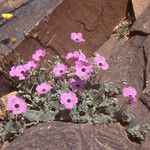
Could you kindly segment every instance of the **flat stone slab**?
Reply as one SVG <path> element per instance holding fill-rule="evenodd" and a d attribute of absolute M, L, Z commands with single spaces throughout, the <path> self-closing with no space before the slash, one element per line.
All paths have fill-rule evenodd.
<path fill-rule="evenodd" d="M 20 7 L 23 5 L 25 5 L 25 4 L 30 2 L 30 0 L 1 0 L 0 2 L 0 6 L 1 10 L 0 8 L 0 14 L 5 13 L 7 13 L 19 8 Z M 1 15 L 0 18 L 2 17 Z"/>
<path fill-rule="evenodd" d="M 99 54 L 104 55 L 107 59 L 108 61 L 111 57 L 112 56 L 117 52 L 119 47 L 120 47 L 129 39 L 125 38 L 121 38 L 119 41 L 116 37 L 113 36 L 111 37 L 110 38 L 110 39 L 105 42 L 98 50 L 98 51 L 95 52 L 95 54 Z"/>
<path fill-rule="evenodd" d="M 10 37 L 16 37 L 18 42 L 15 44 L 18 45 L 24 38 L 24 33 L 29 32 L 35 25 L 37 23 L 49 12 L 50 13 L 56 6 L 60 4 L 63 0 L 14 0 L 2 0 L 2 2 L 0 2 L 0 13 L 6 13 L 11 12 L 14 14 L 14 18 L 13 19 L 9 21 L 4 21 L 1 17 L 0 20 L 0 41 L 3 39 Z M 0 52 L 4 52 L 6 53 L 11 50 L 2 45 L 0 45 Z"/>
<path fill-rule="evenodd" d="M 119 124 L 100 125 L 100 124 L 95 125 L 87 124 L 75 124 L 71 123 L 55 122 L 50 122 L 52 123 L 47 123 L 39 125 L 35 127 L 33 127 L 26 131 L 23 135 L 19 137 L 6 148 L 6 150 L 126 150 L 128 149 L 137 150 L 139 149 L 139 145 L 130 141 L 127 137 L 124 127 L 123 127 Z"/>
<path fill-rule="evenodd" d="M 18 42 L 15 46 L 17 51 L 21 54 L 21 57 L 30 60 L 32 55 L 36 49 L 44 48 L 49 54 L 49 58 L 57 55 L 62 56 L 66 55 L 67 51 L 73 51 L 77 49 L 81 49 L 88 57 L 91 57 L 94 52 L 98 50 L 103 43 L 107 41 L 111 35 L 114 27 L 119 23 L 121 19 L 125 17 L 126 13 L 127 5 L 128 0 L 108 0 L 99 1 L 95 0 L 91 1 L 91 0 L 56 0 L 32 0 L 17 6 L 14 11 L 15 16 L 14 19 L 8 22 L 4 25 L 0 27 L 0 40 L 9 37 L 17 37 Z M 86 42 L 84 43 L 76 43 L 70 40 L 70 32 L 83 32 Z M 8 89 L 8 84 L 4 83 L 3 79 L 0 84 L 3 88 L 0 89 L 0 95 L 2 96 L 8 93 L 12 89 Z M 0 44 L 0 52 L 6 53 L 11 50 Z M 5 1 L 7 7 L 9 1 Z M 24 38 L 24 32 L 26 32 L 25 36 Z"/>
<path fill-rule="evenodd" d="M 150 0 L 143 0 L 145 1 L 141 0 L 132 0 L 134 12 L 135 13 L 135 17 L 138 19 L 140 16 L 146 9 L 150 3 Z"/>
<path fill-rule="evenodd" d="M 127 5 L 128 0 L 110 0 L 109 2 L 106 0 L 101 1 L 93 0 L 94 1 L 86 0 L 88 1 L 83 0 L 77 1 L 79 0 L 64 0 L 53 12 L 46 16 L 34 27 L 32 31 L 26 34 L 26 39 L 21 43 L 17 46 L 16 50 L 20 52 L 24 58 L 30 58 L 32 53 L 38 48 L 43 48 L 47 50 L 50 54 L 50 56 L 59 55 L 61 56 L 66 55 L 67 51 L 73 51 L 77 49 L 81 49 L 89 58 L 95 51 L 97 51 L 102 44 L 108 40 L 112 33 L 114 27 L 119 23 L 121 19 L 125 17 L 126 13 Z M 82 32 L 84 36 L 86 42 L 82 43 L 76 43 L 70 40 L 70 32 Z M 29 54 L 25 53 L 27 48 Z"/>
<path fill-rule="evenodd" d="M 150 16 L 150 4 L 145 11 L 138 19 L 134 25 L 132 26 L 132 30 L 139 31 L 143 32 L 143 36 L 145 32 L 145 35 L 150 33 L 150 18 L 149 20 Z"/>
<path fill-rule="evenodd" d="M 111 49 L 106 52 L 110 66 L 110 68 L 106 71 L 100 73 L 96 79 L 97 81 L 102 82 L 113 82 L 113 84 L 117 86 L 120 85 L 122 81 L 127 83 L 127 86 L 132 86 L 136 88 L 138 92 L 137 98 L 138 97 L 139 99 L 137 105 L 134 107 L 129 107 L 126 111 L 132 116 L 133 120 L 132 124 L 138 124 L 143 128 L 146 124 L 150 125 L 150 71 L 150 27 L 149 29 L 150 23 L 149 19 L 150 15 L 150 5 L 148 8 L 139 18 L 134 24 L 132 28 L 132 30 L 133 34 L 131 38 L 123 43 L 123 45 L 121 41 L 118 41 L 119 47 L 115 46 L 117 45 L 112 43 L 114 42 L 111 38 L 109 45 L 113 45 Z M 145 137 L 144 148 L 140 149 L 148 150 L 150 146 L 149 141 L 150 136 L 149 132 L 147 132 Z M 126 100 L 122 97 L 120 97 L 120 102 Z M 101 53 L 105 54 L 103 50 L 99 50 L 100 55 Z"/>

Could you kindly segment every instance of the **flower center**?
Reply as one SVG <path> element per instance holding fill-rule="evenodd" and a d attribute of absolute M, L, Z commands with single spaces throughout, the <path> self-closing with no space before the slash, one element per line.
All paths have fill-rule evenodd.
<path fill-rule="evenodd" d="M 46 89 L 42 89 L 42 92 L 46 92 Z"/>
<path fill-rule="evenodd" d="M 81 71 L 84 72 L 87 70 L 84 68 L 82 68 Z"/>
<path fill-rule="evenodd" d="M 98 64 L 101 66 L 104 64 L 100 63 Z"/>
<path fill-rule="evenodd" d="M 71 99 L 67 99 L 67 102 L 70 103 L 71 101 Z"/>
<path fill-rule="evenodd" d="M 76 84 L 76 88 L 77 86 L 79 89 L 80 85 L 81 84 Z"/>
<path fill-rule="evenodd" d="M 63 73 L 63 70 L 60 70 L 60 73 Z"/>
<path fill-rule="evenodd" d="M 26 71 L 21 71 L 21 74 L 24 74 L 25 72 Z"/>
<path fill-rule="evenodd" d="M 76 38 L 76 41 L 79 41 L 79 38 Z"/>
<path fill-rule="evenodd" d="M 43 56 L 39 56 L 39 59 L 42 60 L 43 58 Z"/>
<path fill-rule="evenodd" d="M 15 104 L 15 108 L 19 108 L 19 104 Z"/>

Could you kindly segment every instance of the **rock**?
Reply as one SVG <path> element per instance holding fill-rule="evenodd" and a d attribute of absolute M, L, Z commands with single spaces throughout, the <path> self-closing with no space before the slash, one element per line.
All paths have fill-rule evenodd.
<path fill-rule="evenodd" d="M 26 3 L 20 7 L 14 10 L 15 18 L 4 25 L 0 27 L 0 40 L 9 37 L 16 37 L 18 41 L 15 46 L 16 46 L 16 51 L 20 52 L 20 53 L 23 58 L 30 59 L 32 54 L 36 49 L 43 48 L 49 53 L 49 58 L 56 55 L 65 55 L 69 51 L 81 48 L 89 57 L 111 36 L 113 28 L 117 25 L 120 20 L 125 17 L 126 13 L 127 3 L 128 0 L 113 0 L 109 1 L 105 0 L 101 2 L 96 0 L 91 1 L 89 0 L 85 1 L 71 0 L 70 1 L 64 0 L 50 0 L 34 0 Z M 83 32 L 87 42 L 78 44 L 70 40 L 70 32 Z M 8 94 L 6 93 L 12 90 L 7 87 L 9 87 L 5 80 L 1 80 L 0 84 L 3 88 L 0 89 L 0 95 Z M 11 50 L 2 45 L 0 45 L 0 51 L 5 53 Z M 24 30 L 27 34 L 25 40 L 23 34 Z M 41 19 L 40 23 L 38 21 Z"/>
<path fill-rule="evenodd" d="M 2 12 L 7 11 L 12 11 L 13 9 L 13 13 L 15 16 L 12 20 L 3 22 L 1 25 L 2 20 L 3 21 L 0 17 L 0 41 L 3 39 L 10 37 L 15 37 L 17 38 L 17 42 L 14 46 L 14 47 L 24 39 L 24 32 L 29 32 L 41 18 L 43 18 L 47 13 L 49 10 L 49 13 L 58 5 L 63 1 L 61 0 L 30 0 L 26 1 L 12 0 L 3 0 L 1 1 L 0 2 L 0 7 Z M 2 96 L 12 91 L 14 90 L 10 88 L 8 81 L 5 80 L 5 77 L 0 74 L 1 81 L 0 84 L 0 96 Z M 7 47 L 1 44 L 0 45 L 0 52 L 4 53 L 5 54 L 9 54 L 7 53 L 11 51 Z M 37 41 L 33 48 L 35 51 L 35 45 L 38 47 L 36 48 L 40 48 L 40 46 L 36 44 L 38 43 Z M 21 52 L 26 53 L 27 53 L 27 51 L 28 45 L 27 48 L 23 51 Z M 30 45 L 32 42 L 32 40 L 29 41 L 31 41 Z M 31 49 L 31 44 L 30 47 Z M 2 62 L 1 58 L 0 59 Z"/>
<path fill-rule="evenodd" d="M 143 43 L 143 47 L 145 54 L 144 52 L 145 56 L 145 64 L 146 68 L 145 73 L 145 88 L 143 92 L 143 95 L 141 97 L 142 102 L 143 102 L 149 111 L 150 113 L 150 45 L 149 40 L 150 42 L 150 38 L 149 34 L 146 38 L 145 36 L 145 39 Z"/>
<path fill-rule="evenodd" d="M 30 1 L 28 0 L 2 0 L 0 1 L 0 5 L 1 11 L 0 9 L 0 14 L 5 13 L 11 12 L 11 11 L 20 7 L 23 5 L 24 5 Z M 1 15 L 0 17 L 1 19 Z"/>
<path fill-rule="evenodd" d="M 147 108 L 150 112 L 150 92 L 149 94 L 150 91 L 148 90 L 144 93 L 143 94 L 141 97 L 141 101 L 142 101 L 144 105 L 146 105 Z M 145 90 L 146 90 L 146 89 L 145 88 Z"/>
<path fill-rule="evenodd" d="M 115 52 L 112 52 L 113 54 L 108 61 L 110 64 L 110 68 L 106 71 L 102 73 L 99 75 L 101 79 L 100 82 L 106 82 L 104 83 L 112 82 L 116 86 L 120 86 L 121 81 L 125 81 L 127 82 L 127 86 L 132 86 L 136 88 L 138 92 L 138 98 L 140 98 L 143 93 L 143 91 L 145 84 L 145 68 L 146 70 L 145 63 L 144 50 L 142 46 L 143 46 L 143 42 L 145 41 L 145 37 L 140 36 L 136 35 L 138 36 L 134 36 L 119 47 L 115 49 Z M 133 107 L 129 107 L 127 111 L 131 114 L 134 121 L 142 126 L 147 123 L 150 123 L 150 115 L 148 110 L 143 104 L 140 100 L 137 105 L 138 106 Z M 99 79 L 98 77 L 95 79 Z M 122 100 L 122 98 L 119 99 Z M 143 117 L 144 114 L 144 119 Z"/>
<path fill-rule="evenodd" d="M 133 143 L 128 139 L 124 129 L 120 124 L 101 125 L 81 124 L 66 123 L 60 122 L 52 122 L 50 123 L 42 124 L 35 127 L 33 127 L 26 131 L 23 135 L 19 137 L 6 148 L 6 150 L 21 150 L 19 149 L 26 150 L 54 150 L 52 149 L 59 150 L 89 150 L 87 149 L 94 150 L 125 150 L 129 149 L 136 150 L 139 148 L 139 144 Z"/>
<path fill-rule="evenodd" d="M 1 150 L 5 150 L 6 148 L 7 147 L 11 144 L 7 141 L 5 142 L 4 143 L 1 148 L 1 146 L 0 145 Z"/>
<path fill-rule="evenodd" d="M 150 3 L 150 0 L 143 0 L 145 1 L 141 0 L 132 0 L 133 7 L 135 15 L 136 18 L 140 18 L 139 17 L 146 9 Z"/>
<path fill-rule="evenodd" d="M 139 18 L 133 26 L 132 29 L 136 36 L 136 34 L 141 34 L 139 35 L 143 36 L 144 40 L 142 45 L 140 46 L 143 48 L 143 52 L 145 53 L 143 53 L 145 60 L 145 64 L 144 77 L 145 79 L 144 84 L 144 88 L 143 95 L 141 97 L 142 102 L 146 105 L 149 111 L 150 111 L 150 100 L 149 102 L 150 96 L 149 94 L 150 90 L 150 47 L 149 40 L 150 42 L 150 37 L 149 32 L 150 34 L 150 27 L 149 29 L 150 23 L 149 19 L 150 13 L 150 4 L 147 9 Z"/>
<path fill-rule="evenodd" d="M 16 50 L 20 52 L 24 58 L 30 58 L 30 56 L 37 47 L 37 44 L 46 49 L 52 56 L 53 54 L 63 56 L 61 55 L 66 55 L 67 51 L 72 51 L 76 49 L 81 49 L 89 58 L 96 51 L 97 51 L 102 44 L 111 36 L 113 29 L 124 16 L 125 18 L 127 5 L 127 0 L 119 0 L 121 1 L 113 0 L 108 1 L 106 0 L 102 1 L 92 0 L 94 1 L 89 0 L 85 1 L 83 0 L 77 1 L 79 0 L 69 0 L 71 1 L 64 0 L 53 12 L 46 16 L 40 21 L 38 25 L 34 27 L 32 31 L 26 34 L 26 38 L 21 44 L 17 46 Z M 70 32 L 83 32 L 86 42 L 82 43 L 76 43 L 70 40 Z M 23 52 L 28 48 L 28 54 Z M 30 40 L 32 41 L 30 44 Z M 35 43 L 35 45 L 32 44 Z"/>
<path fill-rule="evenodd" d="M 150 96 L 149 98 L 150 86 L 150 43 L 149 45 L 150 37 L 149 35 L 150 31 L 149 26 L 149 22 L 150 10 L 149 12 L 150 6 L 149 6 L 147 10 L 144 13 L 134 24 L 132 28 L 133 31 L 130 33 L 133 33 L 131 38 L 118 47 L 116 47 L 115 52 L 112 52 L 112 54 L 108 61 L 110 65 L 110 68 L 106 71 L 101 73 L 98 78 L 96 79 L 101 78 L 100 82 L 114 82 L 114 85 L 118 86 L 120 85 L 120 81 L 125 81 L 127 82 L 127 86 L 132 86 L 136 88 L 138 92 L 137 98 L 138 97 L 139 98 L 138 103 L 135 107 L 129 107 L 126 111 L 130 114 L 131 114 L 133 122 L 131 123 L 139 124 L 142 130 L 146 124 L 150 124 L 150 111 L 149 106 L 150 106 L 149 102 Z M 149 143 L 147 143 L 147 139 L 146 138 L 142 145 L 149 145 Z M 147 28 L 144 28 L 143 23 L 147 25 Z M 120 101 L 123 101 L 123 98 L 120 98 Z"/>
<path fill-rule="evenodd" d="M 119 40 L 115 37 L 113 36 L 108 40 L 100 47 L 98 51 L 95 52 L 95 54 L 99 54 L 104 55 L 107 59 L 108 61 L 110 57 L 114 55 L 112 54 L 115 54 L 119 47 L 124 44 L 127 40 L 126 38 L 123 38 Z"/>
<path fill-rule="evenodd" d="M 17 94 L 16 90 L 15 92 L 12 92 L 0 98 L 0 119 L 4 119 L 5 114 L 4 113 L 2 110 L 2 107 L 6 107 L 7 100 L 12 96 L 13 96 Z"/>
<path fill-rule="evenodd" d="M 143 50 L 141 46 L 144 38 L 140 36 L 137 36 L 130 39 L 123 44 L 118 47 L 115 48 L 115 52 L 112 50 L 114 50 L 113 48 L 111 49 L 113 54 L 109 60 L 110 67 L 107 71 L 103 71 L 101 78 L 101 82 L 114 82 L 115 85 L 119 86 L 120 84 L 120 82 L 125 81 L 132 86 L 136 87 L 138 91 L 139 95 L 141 95 L 143 91 L 143 83 L 144 81 L 143 72 L 145 68 L 144 67 L 144 63 Z M 138 64 L 138 68 L 137 66 Z"/>
<path fill-rule="evenodd" d="M 143 150 L 149 150 L 150 146 L 150 131 L 146 133 L 146 139 L 145 137 L 146 141 L 142 144 L 140 145 L 140 149 Z"/>
<path fill-rule="evenodd" d="M 0 41 L 3 39 L 10 37 L 15 37 L 17 38 L 17 42 L 15 45 L 15 46 L 19 44 L 24 38 L 24 32 L 28 32 L 46 15 L 48 11 L 51 12 L 56 6 L 60 4 L 63 0 L 14 0 L 2 0 L 2 2 L 0 2 L 1 13 L 13 11 L 14 17 L 13 19 L 9 21 L 4 21 L 1 17 L 0 20 Z M 11 50 L 2 45 L 0 45 L 0 52 L 2 52 L 6 53 L 10 51 Z"/>
<path fill-rule="evenodd" d="M 138 19 L 134 25 L 133 24 L 132 29 L 134 31 L 138 31 L 134 34 L 138 33 L 136 34 L 140 34 L 144 36 L 145 35 L 149 34 L 150 32 L 150 18 L 149 20 L 150 12 L 150 4 L 145 11 Z"/>

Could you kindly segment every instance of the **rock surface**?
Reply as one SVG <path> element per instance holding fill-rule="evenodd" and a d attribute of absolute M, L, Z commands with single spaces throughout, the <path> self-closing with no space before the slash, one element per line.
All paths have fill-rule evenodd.
<path fill-rule="evenodd" d="M 147 10 L 134 24 L 132 28 L 133 31 L 131 33 L 132 37 L 128 40 L 123 43 L 123 45 L 120 40 L 117 44 L 121 43 L 119 47 L 114 46 L 114 48 L 113 48 L 107 52 L 109 59 L 110 66 L 109 70 L 100 74 L 97 79 L 100 77 L 101 78 L 100 82 L 114 82 L 114 85 L 120 85 L 120 81 L 126 81 L 127 85 L 128 86 L 132 86 L 136 88 L 138 92 L 138 96 L 139 100 L 137 105 L 134 107 L 128 107 L 127 112 L 131 114 L 133 119 L 133 125 L 138 124 L 143 128 L 146 124 L 150 125 L 150 93 L 149 95 L 150 89 L 150 43 L 149 45 L 150 37 L 149 35 L 150 31 L 150 27 L 149 29 L 150 24 L 149 19 L 148 19 L 150 15 L 150 5 Z M 143 149 L 148 150 L 150 146 L 149 142 L 148 141 L 150 134 L 148 133 L 150 132 L 146 133 L 146 139 L 144 143 L 141 145 L 146 145 L 140 149 Z M 119 100 L 124 101 L 123 97 Z M 112 44 L 113 46 L 113 41 Z M 115 47 L 115 52 L 114 50 Z"/>
<path fill-rule="evenodd" d="M 18 42 L 17 41 L 16 45 L 21 42 L 24 38 L 24 32 L 29 32 L 34 26 L 37 23 L 48 13 L 46 12 L 51 12 L 56 6 L 60 4 L 63 0 L 2 0 L 0 3 L 0 14 L 2 13 L 6 13 L 10 12 L 14 14 L 14 18 L 13 19 L 9 21 L 4 21 L 1 17 L 0 20 L 0 41 L 3 39 L 10 37 L 16 37 Z M 6 53 L 11 50 L 2 45 L 0 45 L 0 52 L 4 52 Z"/>
<path fill-rule="evenodd" d="M 145 72 L 146 67 L 145 63 L 145 59 L 144 55 L 145 51 L 143 48 L 143 42 L 145 41 L 145 37 L 137 35 L 138 36 L 134 36 L 123 44 L 120 44 L 120 47 L 114 47 L 116 51 L 112 51 L 114 50 L 113 48 L 107 52 L 109 54 L 108 58 L 109 58 L 108 62 L 110 63 L 110 67 L 108 71 L 102 72 L 97 77 L 95 82 L 96 82 L 101 78 L 100 82 L 105 82 L 105 83 L 109 82 L 113 82 L 113 84 L 117 86 L 121 85 L 121 81 L 126 81 L 127 85 L 128 86 L 132 86 L 136 88 L 138 92 L 138 98 L 139 98 L 144 95 L 143 94 L 143 89 L 144 89 L 146 85 Z M 148 107 L 144 107 L 147 105 L 149 100 L 145 100 L 145 105 L 139 100 L 139 101 L 136 107 L 130 107 L 126 110 L 130 113 L 133 119 L 136 123 L 141 125 L 141 127 L 145 125 L 146 123 L 150 124 L 150 115 Z M 123 101 L 123 97 L 120 97 L 120 100 Z M 149 98 L 148 96 L 147 99 Z"/>
<path fill-rule="evenodd" d="M 0 6 L 1 10 L 0 8 L 0 14 L 5 13 L 7 13 L 13 11 L 13 10 L 18 8 L 22 6 L 23 5 L 24 5 L 30 1 L 31 0 L 1 0 L 0 2 Z M 1 15 L 0 17 L 1 19 Z"/>
<path fill-rule="evenodd" d="M 120 124 L 100 125 L 80 124 L 82 125 L 69 123 L 56 122 L 52 122 L 52 123 L 41 124 L 41 125 L 31 128 L 23 135 L 18 138 L 5 149 L 8 150 L 21 150 L 19 149 L 26 150 L 72 150 L 70 149 L 77 150 L 128 150 L 137 150 L 139 149 L 139 145 L 131 142 L 127 137 L 127 136 L 124 129 Z"/>
<path fill-rule="evenodd" d="M 147 140 L 142 144 L 140 146 L 140 150 L 149 150 L 150 146 L 150 133 L 149 131 L 146 135 L 145 139 Z"/>
<path fill-rule="evenodd" d="M 150 28 L 149 24 L 150 26 L 150 21 L 149 16 L 150 18 L 149 14 L 150 16 L 150 5 L 149 5 L 144 13 L 141 15 L 133 26 L 132 29 L 136 31 L 140 31 L 139 34 L 143 35 L 147 36 L 146 35 L 150 33 Z"/>
<path fill-rule="evenodd" d="M 113 53 L 114 55 L 118 50 L 118 48 L 122 46 L 127 40 L 126 38 L 123 38 L 118 41 L 118 39 L 116 37 L 112 36 L 113 37 L 109 37 L 111 38 L 105 42 L 98 50 L 98 51 L 95 52 L 95 54 L 99 54 L 104 55 L 107 59 L 108 61 L 112 55 L 113 57 Z"/>
<path fill-rule="evenodd" d="M 16 4 L 16 6 L 13 13 L 17 16 L 14 19 L 8 22 L 4 25 L 0 27 L 0 40 L 9 37 L 17 37 L 19 43 L 22 39 L 23 41 L 16 47 L 16 51 L 20 52 L 22 57 L 27 59 L 31 59 L 31 54 L 37 49 L 41 48 L 45 48 L 49 54 L 50 58 L 56 55 L 65 55 L 67 51 L 75 50 L 80 48 L 90 57 L 94 52 L 98 50 L 101 45 L 111 36 L 113 28 L 120 22 L 121 18 L 124 18 L 126 14 L 127 4 L 128 0 L 105 0 L 101 1 L 93 0 L 87 0 L 86 2 L 83 0 L 78 1 L 78 0 L 60 0 L 32 0 L 27 3 L 23 2 L 21 6 Z M 70 32 L 83 32 L 85 37 L 86 42 L 81 44 L 77 44 L 70 40 Z M 0 89 L 0 95 L 3 96 L 13 89 L 8 89 L 8 84 L 3 81 L 0 84 L 3 88 Z M 0 45 L 0 52 L 6 52 L 11 51 L 2 45 Z M 25 30 L 27 32 L 25 40 L 23 33 Z M 45 15 L 45 17 L 38 23 L 37 22 Z M 8 1 L 6 1 L 4 5 L 8 6 Z M 28 31 L 33 27 L 35 27 L 29 33 Z M 51 13 L 55 6 L 57 8 Z"/>
<path fill-rule="evenodd" d="M 141 0 L 132 0 L 134 12 L 135 12 L 135 17 L 138 18 L 146 9 L 150 3 L 150 0 L 143 0 L 145 1 Z"/>
<path fill-rule="evenodd" d="M 4 112 L 3 114 L 2 110 L 3 105 L 5 107 L 8 99 L 12 96 L 16 95 L 18 93 L 16 92 L 12 92 L 0 98 L 0 119 L 4 119 Z"/>
<path fill-rule="evenodd" d="M 118 149 L 122 150 L 126 149 L 139 150 L 149 150 L 149 133 L 146 134 L 146 140 L 140 145 L 133 143 L 128 139 L 124 128 L 120 124 L 100 125 L 95 125 L 95 126 L 87 124 L 79 125 L 77 124 L 53 122 L 39 125 L 30 129 L 23 135 L 18 138 L 6 149 L 9 150 L 25 149 L 29 150 L 48 149 L 73 149 L 77 150 L 82 149 L 105 150 L 113 150 Z M 65 3 L 68 1 L 64 1 L 51 15 L 46 17 L 27 35 L 25 40 L 16 49 L 21 52 L 22 56 L 30 58 L 26 51 L 27 48 L 30 55 L 36 48 L 45 48 L 49 51 L 51 55 L 62 55 L 66 53 L 66 49 L 72 50 L 79 47 L 75 44 L 67 44 L 71 41 L 65 38 L 72 30 L 76 31 L 77 30 L 83 32 L 87 41 L 86 45 L 82 44 L 80 46 L 89 57 L 93 53 L 92 49 L 96 50 L 102 44 L 99 35 L 102 36 L 103 30 L 98 28 L 93 31 L 87 31 L 87 26 L 91 30 L 95 24 L 92 21 L 87 19 L 97 17 L 89 17 L 89 8 L 90 6 L 94 7 L 93 13 L 94 15 L 98 5 L 92 1 L 88 1 L 90 5 L 84 5 L 84 9 L 80 9 L 83 4 L 82 1 L 77 5 L 75 0 L 74 3 Z M 144 95 L 142 91 L 148 87 L 147 80 L 149 81 L 149 55 L 150 51 L 149 44 L 149 22 L 148 18 L 150 14 L 148 9 L 133 26 L 133 36 L 127 41 L 115 41 L 115 39 L 110 39 L 108 50 L 106 54 L 109 59 L 110 66 L 109 70 L 101 74 L 101 82 L 108 81 L 113 81 L 117 86 L 121 80 L 126 80 L 127 84 L 136 88 L 138 92 L 138 98 Z M 142 126 L 150 122 L 149 108 L 143 104 L 140 99 L 136 107 L 130 107 L 127 111 L 131 113 L 135 122 L 140 124 Z M 78 12 L 81 13 L 81 11 L 86 12 L 81 18 L 76 11 L 75 15 L 71 15 L 71 10 L 75 10 L 74 6 L 79 6 Z M 121 1 L 112 1 L 112 5 L 107 6 L 108 3 L 102 3 L 110 11 L 114 5 L 113 4 Z M 108 44 L 106 42 L 105 45 L 99 52 L 105 55 L 105 50 Z M 106 28 L 110 23 L 111 19 L 107 22 L 107 18 L 103 17 Z M 82 23 L 72 21 L 78 19 L 82 21 L 87 21 L 85 25 Z M 141 19 L 147 26 L 146 31 L 143 27 Z M 112 30 L 108 28 L 108 33 L 104 35 L 109 35 Z M 64 23 L 62 29 L 60 25 L 64 20 Z M 105 42 L 108 36 L 104 36 L 104 42 Z M 146 98 L 148 102 L 149 97 Z M 71 27 L 66 26 L 69 24 Z M 63 15 L 67 13 L 67 16 Z"/>
<path fill-rule="evenodd" d="M 34 28 L 31 32 L 26 35 L 26 39 L 16 48 L 22 55 L 22 56 L 26 58 L 30 56 L 35 50 L 37 48 L 44 47 L 52 56 L 57 54 L 61 56 L 66 54 L 67 51 L 72 51 L 79 48 L 85 52 L 85 54 L 89 57 L 96 51 L 97 51 L 102 44 L 111 36 L 113 28 L 118 24 L 121 18 L 125 17 L 126 13 L 127 4 L 127 0 L 105 0 L 101 1 L 93 0 L 87 0 L 86 2 L 83 0 L 78 1 L 78 0 L 65 0 L 48 16 L 44 17 L 42 21 L 36 26 Z M 70 32 L 83 32 L 85 39 L 86 43 L 76 43 L 70 40 Z M 25 53 L 27 48 L 29 53 Z"/>
<path fill-rule="evenodd" d="M 0 20 L 0 41 L 3 39 L 10 37 L 15 37 L 17 38 L 17 42 L 15 46 L 19 44 L 18 43 L 24 39 L 24 32 L 28 32 L 34 27 L 36 23 L 48 13 L 49 13 L 58 5 L 63 1 L 61 0 L 14 0 L 4 0 L 0 1 L 0 13 L 12 12 L 15 16 L 12 20 L 8 21 L 4 21 L 1 17 Z M 14 91 L 13 89 L 9 88 L 9 84 L 6 82 L 5 81 L 5 77 L 0 74 L 1 81 L 0 84 L 0 96 L 2 96 L 9 93 L 9 92 Z M 10 50 L 5 46 L 0 44 L 0 52 L 7 54 Z M 40 48 L 40 46 L 36 44 L 34 44 L 38 47 L 36 48 Z M 25 48 L 24 53 L 26 53 L 27 49 L 26 50 Z M 1 56 L 0 58 L 1 60 Z"/>

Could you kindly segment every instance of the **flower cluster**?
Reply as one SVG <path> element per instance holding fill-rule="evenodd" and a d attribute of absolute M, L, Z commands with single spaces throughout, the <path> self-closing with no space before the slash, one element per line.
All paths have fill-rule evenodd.
<path fill-rule="evenodd" d="M 32 55 L 32 60 L 27 62 L 26 64 L 22 64 L 17 66 L 13 66 L 10 71 L 9 74 L 11 77 L 15 77 L 19 79 L 20 80 L 26 80 L 24 79 L 28 76 L 28 72 L 33 69 L 37 68 L 38 64 L 38 62 L 44 58 L 46 53 L 45 50 L 40 49 L 36 51 L 35 54 Z"/>
<path fill-rule="evenodd" d="M 54 76 L 55 79 L 60 80 L 67 79 L 68 81 L 69 91 L 60 91 L 59 93 L 60 97 L 59 98 L 59 102 L 67 109 L 72 109 L 78 102 L 78 92 L 85 90 L 85 86 L 87 81 L 95 71 L 97 69 L 105 70 L 109 69 L 109 65 L 105 57 L 101 55 L 97 54 L 93 59 L 92 63 L 89 63 L 88 59 L 87 59 L 85 54 L 79 50 L 75 50 L 77 51 L 67 53 L 66 58 L 66 62 L 70 61 L 71 59 L 74 63 L 75 64 L 73 66 L 69 67 L 68 63 L 66 63 L 58 62 L 53 68 L 51 72 Z M 23 80 L 27 78 L 29 74 L 29 71 L 38 68 L 38 63 L 44 59 L 46 55 L 46 54 L 45 50 L 39 49 L 32 56 L 32 60 L 28 61 L 27 63 L 12 67 L 9 73 L 11 77 L 16 77 L 20 80 Z M 14 114 L 25 113 L 27 109 L 27 105 L 24 100 L 18 97 L 13 97 L 9 99 L 7 107 L 9 111 L 10 109 Z M 55 87 L 48 83 L 50 82 L 45 80 L 37 85 L 36 86 L 34 91 L 40 96 L 44 96 L 52 91 L 52 89 L 56 89 Z M 133 87 L 128 87 L 123 89 L 123 94 L 124 96 L 129 98 L 128 101 L 131 105 L 135 105 L 137 101 L 136 97 L 135 97 L 137 92 L 136 91 Z M 72 34 L 71 32 L 71 39 L 75 41 L 76 42 L 84 42 L 83 34 L 81 33 L 77 33 L 73 32 Z M 71 77 L 70 75 L 71 72 Z"/>
<path fill-rule="evenodd" d="M 127 112 L 122 113 L 128 104 L 134 106 L 137 102 L 137 97 L 136 99 L 137 92 L 135 88 L 130 86 L 122 89 L 112 86 L 109 82 L 108 84 L 102 83 L 99 78 L 99 83 L 94 83 L 95 77 L 97 80 L 97 72 L 107 71 L 110 67 L 109 62 L 103 55 L 99 54 L 95 55 L 89 60 L 83 52 L 79 49 L 67 53 L 64 60 L 57 56 L 51 61 L 46 58 L 46 50 L 42 49 L 37 49 L 29 61 L 20 60 L 20 56 L 17 60 L 17 55 L 14 53 L 15 62 L 6 66 L 12 66 L 7 73 L 8 69 L 4 64 L 3 73 L 7 76 L 12 86 L 17 93 L 17 95 L 10 97 L 7 102 L 7 107 L 4 106 L 4 111 L 6 118 L 2 124 L 4 124 L 0 133 L 0 141 L 8 140 L 8 136 L 12 140 L 9 136 L 15 136 L 31 126 L 42 122 L 46 122 L 56 120 L 70 121 L 78 123 L 83 123 L 87 122 L 94 123 L 98 123 L 123 122 L 121 121 L 129 122 L 128 115 L 124 114 Z M 70 35 L 70 39 L 77 44 L 84 44 L 85 40 L 86 40 L 81 32 L 72 32 Z M 17 40 L 14 38 L 7 38 L 1 41 L 1 43 L 9 47 L 8 44 L 15 44 Z M 128 99 L 123 105 L 119 105 L 118 98 L 121 91 L 122 90 L 122 95 Z M 3 19 L 8 20 L 13 18 L 13 14 L 2 14 Z"/>

